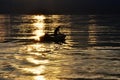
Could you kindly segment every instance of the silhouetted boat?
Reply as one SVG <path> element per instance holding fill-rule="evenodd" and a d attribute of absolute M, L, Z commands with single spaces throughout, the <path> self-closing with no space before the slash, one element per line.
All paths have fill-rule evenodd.
<path fill-rule="evenodd" d="M 44 36 L 40 37 L 40 42 L 65 42 L 65 39 L 66 35 L 64 34 L 59 34 L 55 36 L 52 34 L 45 34 Z"/>
<path fill-rule="evenodd" d="M 59 43 L 63 42 L 64 44 L 66 36 L 65 34 L 59 34 L 55 36 L 53 35 L 55 34 L 46 34 L 43 36 L 39 37 L 40 39 L 39 40 L 31 39 L 16 39 L 18 38 L 13 39 L 15 38 L 7 39 L 3 42 L 14 42 L 12 41 L 19 42 L 54 42 Z"/>

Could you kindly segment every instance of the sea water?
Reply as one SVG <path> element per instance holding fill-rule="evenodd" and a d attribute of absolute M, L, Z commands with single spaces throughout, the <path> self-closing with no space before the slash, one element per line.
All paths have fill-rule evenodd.
<path fill-rule="evenodd" d="M 0 80 L 120 80 L 120 15 L 0 15 Z M 39 43 L 40 39 L 39 37 L 44 35 L 45 33 L 52 34 L 53 34 L 54 30 L 57 26 L 61 26 L 60 32 L 66 35 L 66 39 L 64 43 L 46 42 L 40 42 Z M 30 40 L 35 40 L 35 43 L 34 41 Z"/>

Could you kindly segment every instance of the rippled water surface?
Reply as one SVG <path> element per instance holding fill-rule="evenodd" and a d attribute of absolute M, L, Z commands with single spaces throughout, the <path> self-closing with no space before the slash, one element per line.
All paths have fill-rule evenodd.
<path fill-rule="evenodd" d="M 120 15 L 0 15 L 0 80 L 120 80 Z M 44 35 L 46 33 L 52 34 L 54 30 L 57 26 L 62 26 L 60 30 L 63 33 L 67 35 L 65 43 L 44 42 L 38 42 L 40 41 L 39 37 Z"/>

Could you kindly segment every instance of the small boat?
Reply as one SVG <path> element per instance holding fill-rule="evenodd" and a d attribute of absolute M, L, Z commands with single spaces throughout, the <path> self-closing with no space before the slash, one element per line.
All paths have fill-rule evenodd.
<path fill-rule="evenodd" d="M 64 34 L 57 34 L 55 37 L 54 34 L 45 34 L 44 36 L 40 37 L 40 42 L 65 42 L 65 39 L 66 35 Z"/>

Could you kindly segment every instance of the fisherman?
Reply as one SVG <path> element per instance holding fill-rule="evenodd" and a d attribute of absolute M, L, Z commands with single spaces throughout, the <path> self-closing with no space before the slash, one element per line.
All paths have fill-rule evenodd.
<path fill-rule="evenodd" d="M 58 26 L 54 31 L 54 36 L 58 36 L 56 35 L 60 34 L 60 26 Z"/>

